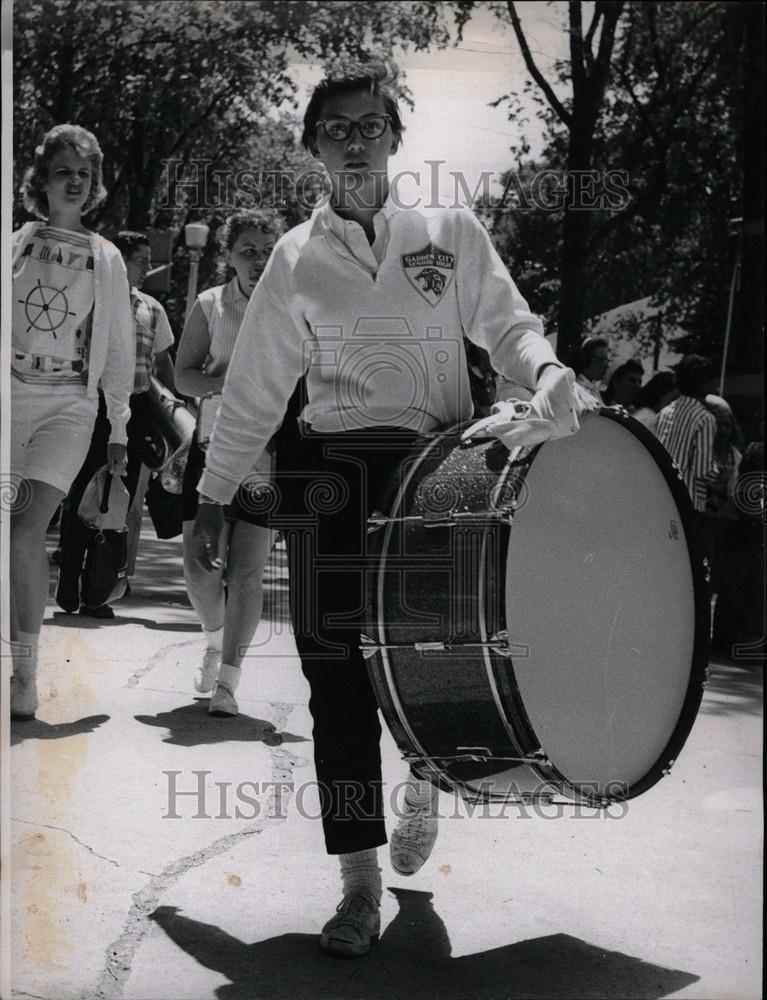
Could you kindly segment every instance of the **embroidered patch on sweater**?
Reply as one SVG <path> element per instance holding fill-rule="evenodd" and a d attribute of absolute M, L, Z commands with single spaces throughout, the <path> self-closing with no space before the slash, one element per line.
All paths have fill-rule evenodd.
<path fill-rule="evenodd" d="M 444 250 L 431 242 L 418 252 L 401 255 L 403 270 L 409 282 L 430 305 L 435 306 L 442 298 L 452 282 L 455 268 L 455 255 Z"/>

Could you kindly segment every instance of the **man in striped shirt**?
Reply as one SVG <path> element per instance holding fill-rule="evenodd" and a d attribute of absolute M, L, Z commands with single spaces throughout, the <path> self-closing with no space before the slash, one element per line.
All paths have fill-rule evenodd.
<path fill-rule="evenodd" d="M 688 355 L 676 367 L 677 387 L 682 395 L 662 409 L 658 417 L 656 434 L 677 466 L 687 487 L 696 511 L 704 512 L 706 501 L 706 480 L 714 468 L 714 440 L 717 428 L 716 418 L 703 404 L 704 397 L 716 390 L 716 373 L 713 365 L 708 359 L 698 355 Z"/>

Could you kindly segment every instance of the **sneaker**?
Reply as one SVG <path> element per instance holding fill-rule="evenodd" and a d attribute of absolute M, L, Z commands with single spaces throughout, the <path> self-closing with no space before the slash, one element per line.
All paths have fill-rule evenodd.
<path fill-rule="evenodd" d="M 238 704 L 234 695 L 234 691 L 230 685 L 224 681 L 219 679 L 216 683 L 214 692 L 210 700 L 208 712 L 212 715 L 218 716 L 229 717 L 237 716 L 239 712 Z"/>
<path fill-rule="evenodd" d="M 336 915 L 326 923 L 321 933 L 319 941 L 320 947 L 325 953 L 341 957 L 354 957 L 366 954 L 370 951 L 371 942 L 377 939 L 380 933 L 380 919 L 379 904 L 372 894 L 359 892 L 346 895 L 337 908 Z"/>
<path fill-rule="evenodd" d="M 215 687 L 221 660 L 221 651 L 208 647 L 204 654 L 202 663 L 198 668 L 194 683 L 196 691 L 203 694 L 212 692 Z"/>
<path fill-rule="evenodd" d="M 113 619 L 115 616 L 114 610 L 107 604 L 96 607 L 90 607 L 83 605 L 80 607 L 79 614 L 82 616 L 90 617 L 98 619 Z"/>
<path fill-rule="evenodd" d="M 38 706 L 38 701 L 35 675 L 24 677 L 13 675 L 11 679 L 10 698 L 10 714 L 12 720 L 33 720 Z"/>
<path fill-rule="evenodd" d="M 415 874 L 429 858 L 437 838 L 438 828 L 438 819 L 432 803 L 418 807 L 411 806 L 406 799 L 403 814 L 390 840 L 390 858 L 393 869 L 400 875 L 407 876 Z"/>

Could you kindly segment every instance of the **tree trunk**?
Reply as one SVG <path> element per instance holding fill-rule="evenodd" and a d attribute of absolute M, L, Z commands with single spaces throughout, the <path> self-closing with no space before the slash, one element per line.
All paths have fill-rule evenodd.
<path fill-rule="evenodd" d="M 560 289 L 557 332 L 557 352 L 560 359 L 566 357 L 581 337 L 584 319 L 585 281 L 588 242 L 592 221 L 592 211 L 579 209 L 577 196 L 573 199 L 570 181 L 581 172 L 588 170 L 592 167 L 594 120 L 576 105 L 583 101 L 583 95 L 574 94 L 574 108 L 567 162 L 568 178 L 568 195 L 563 221 L 560 267 Z"/>
<path fill-rule="evenodd" d="M 52 109 L 52 119 L 54 124 L 60 124 L 70 122 L 73 118 L 71 106 L 72 100 L 72 90 L 74 51 L 72 45 L 63 45 L 60 51 L 59 70 L 58 76 L 59 82 L 55 103 Z M 63 30 L 68 33 L 69 29 L 65 23 Z"/>
<path fill-rule="evenodd" d="M 764 344 L 763 339 L 764 292 L 763 260 L 764 256 L 764 8 L 762 4 L 740 3 L 738 7 L 744 58 L 741 96 L 743 101 L 741 152 L 743 166 L 742 227 L 742 260 L 741 279 L 732 330 L 732 337 L 728 365 L 728 374 L 754 374 L 763 371 Z"/>

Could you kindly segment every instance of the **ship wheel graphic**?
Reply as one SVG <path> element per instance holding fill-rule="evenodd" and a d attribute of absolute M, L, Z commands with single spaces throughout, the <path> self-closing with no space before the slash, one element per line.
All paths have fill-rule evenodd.
<path fill-rule="evenodd" d="M 38 279 L 35 287 L 31 289 L 25 300 L 17 300 L 25 305 L 25 314 L 29 324 L 26 333 L 33 328 L 38 331 L 51 333 L 56 338 L 55 330 L 59 328 L 65 321 L 67 316 L 77 315 L 68 309 L 68 302 L 65 292 L 67 285 L 60 289 L 44 285 Z"/>

